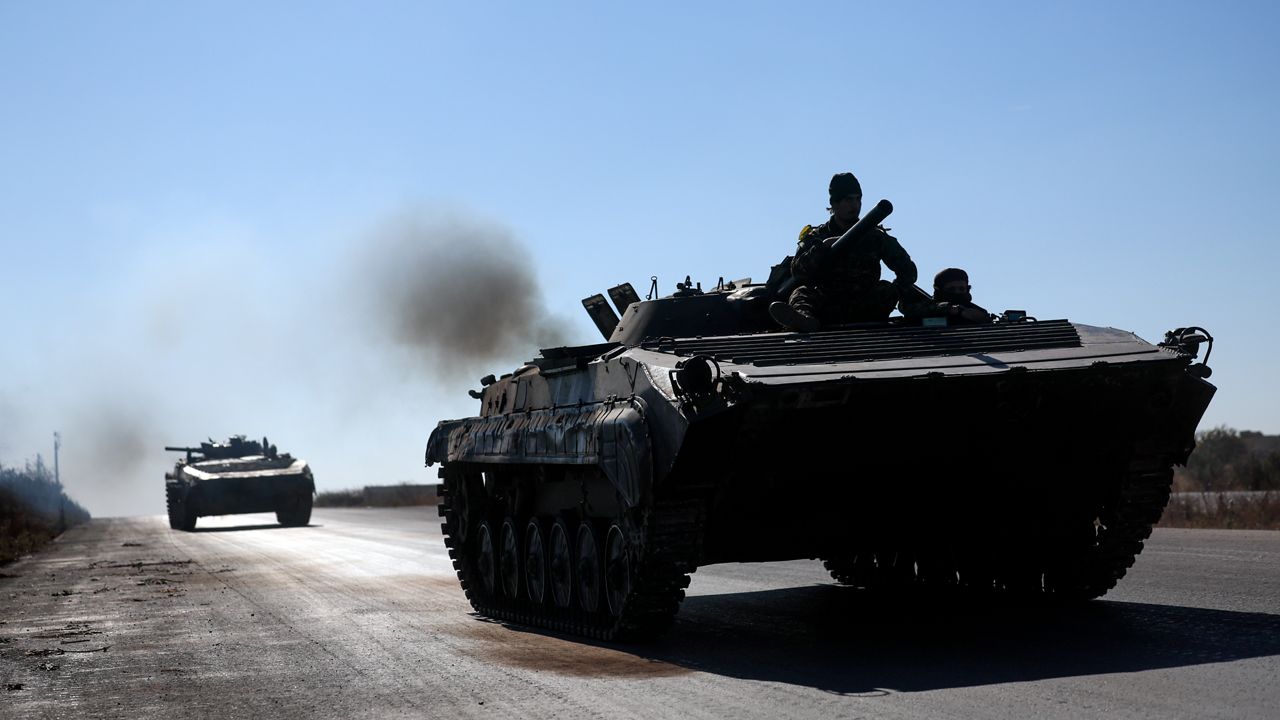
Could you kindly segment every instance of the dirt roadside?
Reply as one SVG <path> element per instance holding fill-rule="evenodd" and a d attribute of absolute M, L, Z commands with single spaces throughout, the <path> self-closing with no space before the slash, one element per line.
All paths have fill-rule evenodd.
<path fill-rule="evenodd" d="M 279 646 L 306 641 L 242 596 L 228 580 L 237 568 L 205 565 L 179 553 L 159 518 L 101 519 L 68 531 L 38 554 L 3 569 L 0 590 L 0 717 L 208 717 L 278 706 L 281 715 L 306 714 L 310 710 L 334 711 L 333 696 L 347 690 L 340 681 L 320 692 L 303 682 L 314 652 Z M 245 683 L 240 680 L 264 674 L 280 675 L 281 684 Z M 280 658 L 289 658 L 293 667 L 281 667 Z"/>
<path fill-rule="evenodd" d="M 597 717 L 595 694 L 581 690 L 582 684 L 629 683 L 688 675 L 688 670 L 621 651 L 538 634 L 518 632 L 472 617 L 438 536 L 438 522 L 420 507 L 397 512 L 331 511 L 306 528 L 284 528 L 249 515 L 210 522 L 193 533 L 174 532 L 159 518 L 100 519 L 68 532 L 38 554 L 4 569 L 0 582 L 0 718 L 275 717 L 383 718 L 500 715 L 511 718 L 546 717 L 549 710 L 577 717 Z M 627 704 L 647 704 L 647 695 Z"/>

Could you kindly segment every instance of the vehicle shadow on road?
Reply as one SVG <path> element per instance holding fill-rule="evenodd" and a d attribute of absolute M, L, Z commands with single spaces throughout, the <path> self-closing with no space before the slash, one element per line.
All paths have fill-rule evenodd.
<path fill-rule="evenodd" d="M 874 694 L 886 691 L 908 692 L 1177 667 L 1280 655 L 1280 615 L 1101 600 L 1072 607 L 1051 606 L 1033 607 L 907 598 L 874 598 L 848 587 L 816 586 L 771 591 L 688 597 L 673 629 L 653 643 L 629 648 L 639 656 L 720 675 L 806 686 L 843 694 Z"/>
<path fill-rule="evenodd" d="M 230 526 L 197 527 L 191 532 L 199 533 L 234 532 L 256 530 L 282 530 L 302 528 L 319 528 L 324 526 L 317 524 L 310 524 L 303 526 L 286 526 L 275 523 L 267 524 L 254 524 Z"/>

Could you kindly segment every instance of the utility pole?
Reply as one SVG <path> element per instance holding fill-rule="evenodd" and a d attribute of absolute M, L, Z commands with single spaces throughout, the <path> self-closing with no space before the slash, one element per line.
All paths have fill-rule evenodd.
<path fill-rule="evenodd" d="M 54 439 L 55 478 L 55 482 L 60 486 L 59 461 L 60 440 L 61 440 L 60 432 L 56 431 L 53 433 Z"/>

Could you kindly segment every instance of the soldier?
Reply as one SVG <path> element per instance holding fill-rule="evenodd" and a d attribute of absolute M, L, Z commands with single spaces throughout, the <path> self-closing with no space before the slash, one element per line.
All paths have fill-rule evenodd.
<path fill-rule="evenodd" d="M 853 173 L 834 174 L 829 185 L 831 219 L 821 225 L 805 227 L 800 234 L 798 249 L 791 265 L 792 276 L 800 283 L 786 300 L 772 303 L 769 310 L 774 320 L 785 327 L 802 332 L 813 332 L 823 325 L 886 320 L 901 296 L 901 289 L 913 286 L 918 276 L 916 266 L 901 245 L 881 227 L 875 229 L 869 239 L 851 253 L 839 258 L 832 258 L 824 241 L 841 235 L 856 223 L 861 213 L 862 194 L 859 182 Z M 881 261 L 897 275 L 892 283 L 881 280 Z"/>
<path fill-rule="evenodd" d="M 993 317 L 988 311 L 972 302 L 969 278 L 965 270 L 958 268 L 946 268 L 938 273 L 933 280 L 933 299 L 911 304 L 903 303 L 902 310 L 904 315 L 912 319 L 922 319 L 928 317 L 946 317 L 949 324 L 978 324 L 991 322 Z"/>

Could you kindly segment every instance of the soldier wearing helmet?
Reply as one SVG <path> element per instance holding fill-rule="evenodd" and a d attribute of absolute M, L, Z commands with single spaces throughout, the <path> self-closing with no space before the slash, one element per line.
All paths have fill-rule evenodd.
<path fill-rule="evenodd" d="M 902 289 L 912 287 L 917 279 L 917 269 L 907 252 L 883 227 L 879 227 L 856 250 L 841 257 L 831 257 L 825 240 L 841 235 L 855 224 L 861 215 L 862 192 L 859 181 L 851 172 L 834 174 L 829 185 L 830 219 L 817 226 L 806 226 L 800 233 L 798 248 L 791 265 L 792 276 L 800 283 L 784 301 L 775 302 L 768 308 L 774 320 L 785 327 L 802 332 L 812 332 L 824 325 L 886 320 L 903 295 Z M 881 262 L 896 274 L 893 283 L 881 279 Z"/>

